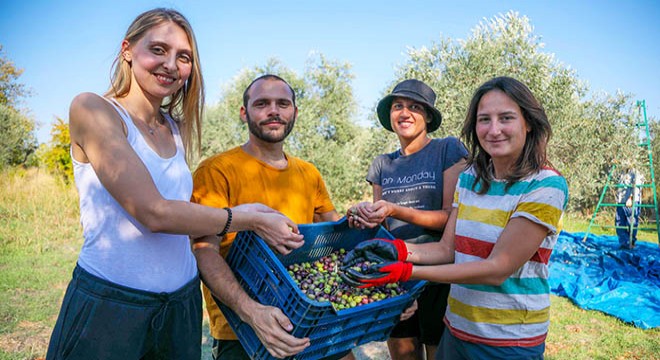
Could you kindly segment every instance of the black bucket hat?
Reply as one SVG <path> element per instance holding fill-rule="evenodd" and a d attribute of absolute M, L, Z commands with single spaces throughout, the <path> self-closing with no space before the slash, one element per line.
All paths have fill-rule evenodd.
<path fill-rule="evenodd" d="M 425 105 L 426 108 L 432 120 L 427 124 L 427 132 L 430 133 L 438 129 L 442 121 L 442 116 L 439 110 L 435 108 L 436 93 L 430 87 L 423 82 L 415 79 L 409 79 L 401 82 L 395 86 L 391 93 L 380 100 L 377 106 L 377 115 L 382 126 L 389 131 L 393 131 L 390 119 L 390 111 L 393 98 L 397 97 L 401 97 L 410 99 Z"/>

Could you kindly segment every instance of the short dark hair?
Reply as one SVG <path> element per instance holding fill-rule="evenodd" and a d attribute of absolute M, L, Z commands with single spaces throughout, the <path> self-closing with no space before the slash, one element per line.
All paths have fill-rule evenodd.
<path fill-rule="evenodd" d="M 256 78 L 248 85 L 243 94 L 243 105 L 246 109 L 249 99 L 249 91 L 251 88 L 257 81 L 267 79 L 274 80 L 278 80 L 283 82 L 287 85 L 290 90 L 292 94 L 292 103 L 295 108 L 295 99 L 296 97 L 295 92 L 291 86 L 287 81 L 280 77 L 276 75 L 272 74 L 265 74 Z"/>
<path fill-rule="evenodd" d="M 549 164 L 546 151 L 546 146 L 552 134 L 551 126 L 544 110 L 529 88 L 521 82 L 511 77 L 496 77 L 482 84 L 475 92 L 470 103 L 468 111 L 461 134 L 470 152 L 467 162 L 468 166 L 474 166 L 476 174 L 476 180 L 473 187 L 480 183 L 482 187 L 479 191 L 480 194 L 486 193 L 493 178 L 491 162 L 491 156 L 481 147 L 476 132 L 477 112 L 480 101 L 485 94 L 493 90 L 500 90 L 517 103 L 530 130 L 527 134 L 522 153 L 516 161 L 513 171 L 506 178 L 507 188 L 520 179 L 537 172 Z"/>

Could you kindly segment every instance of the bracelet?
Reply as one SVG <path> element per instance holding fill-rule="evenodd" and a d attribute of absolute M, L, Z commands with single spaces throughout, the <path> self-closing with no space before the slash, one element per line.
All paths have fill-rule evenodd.
<path fill-rule="evenodd" d="M 223 229 L 220 233 L 217 234 L 218 237 L 222 237 L 225 236 L 228 231 L 231 224 L 232 218 L 232 212 L 230 208 L 227 207 L 223 208 L 223 209 L 227 211 L 227 220 L 225 225 Z"/>

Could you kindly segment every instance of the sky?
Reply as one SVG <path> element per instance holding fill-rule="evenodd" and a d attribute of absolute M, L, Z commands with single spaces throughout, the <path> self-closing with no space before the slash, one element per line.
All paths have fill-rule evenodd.
<path fill-rule="evenodd" d="M 222 85 L 228 83 L 243 69 L 265 64 L 269 58 L 279 59 L 283 65 L 301 74 L 312 53 L 322 53 L 330 60 L 350 63 L 355 77 L 352 84 L 360 109 L 360 118 L 365 120 L 395 75 L 395 68 L 407 61 L 406 52 L 409 48 L 429 47 L 442 38 L 467 39 L 478 24 L 512 10 L 528 17 L 536 34 L 545 45 L 544 51 L 555 55 L 556 60 L 576 71 L 578 77 L 587 83 L 593 92 L 615 93 L 619 91 L 633 94 L 635 100 L 646 100 L 648 116 L 660 119 L 660 12 L 660 0 L 593 0 L 467 1 L 314 0 L 246 1 L 198 0 L 125 0 L 103 1 L 75 0 L 0 0 L 0 39 L 3 55 L 24 71 L 19 79 L 32 93 L 20 104 L 39 125 L 37 137 L 40 142 L 49 142 L 51 125 L 57 116 L 67 121 L 69 103 L 78 93 L 87 91 L 103 93 L 109 84 L 111 66 L 127 27 L 139 13 L 154 7 L 171 7 L 183 13 L 191 23 L 197 38 L 206 88 L 206 101 L 209 106 L 220 100 Z"/>

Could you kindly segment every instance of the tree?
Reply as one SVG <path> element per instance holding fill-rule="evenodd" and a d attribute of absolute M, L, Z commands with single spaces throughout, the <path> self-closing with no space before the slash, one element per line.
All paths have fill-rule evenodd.
<path fill-rule="evenodd" d="M 49 172 L 63 179 L 66 183 L 70 183 L 73 179 L 73 171 L 72 160 L 69 152 L 70 146 L 70 139 L 68 123 L 58 117 L 53 124 L 50 132 L 51 136 L 51 141 L 47 144 L 42 144 L 39 150 L 40 163 L 44 165 Z"/>
<path fill-rule="evenodd" d="M 287 80 L 296 92 L 296 104 L 300 111 L 293 131 L 286 141 L 285 151 L 312 163 L 318 168 L 324 179 L 335 204 L 340 209 L 363 195 L 366 188 L 364 178 L 365 170 L 355 171 L 360 168 L 360 139 L 368 136 L 365 130 L 356 125 L 355 116 L 357 108 L 351 86 L 352 76 L 349 64 L 331 61 L 321 54 L 309 57 L 302 77 L 284 66 L 276 59 L 269 60 L 266 65 L 242 70 L 230 83 L 223 86 L 223 92 L 218 103 L 208 109 L 204 122 L 205 124 L 202 155 L 206 157 L 244 143 L 247 139 L 247 126 L 240 121 L 239 114 L 243 91 L 255 77 L 268 73 L 275 74 Z"/>
<path fill-rule="evenodd" d="M 6 58 L 2 52 L 2 45 L 0 45 L 0 133 L 2 136 L 0 139 L 0 168 L 8 165 L 13 166 L 22 164 L 26 164 L 30 156 L 35 150 L 37 146 L 36 136 L 34 135 L 35 125 L 34 121 L 22 113 L 17 109 L 17 105 L 22 97 L 28 96 L 28 92 L 24 85 L 16 82 L 23 71 L 15 67 L 13 63 Z"/>
<path fill-rule="evenodd" d="M 37 148 L 37 142 L 34 133 L 34 122 L 30 119 L 6 104 L 0 104 L 0 143 L 0 167 L 21 165 L 27 163 L 30 156 Z"/>
<path fill-rule="evenodd" d="M 406 78 L 416 78 L 428 83 L 438 94 L 437 106 L 443 114 L 443 125 L 432 136 L 459 135 L 473 92 L 484 82 L 493 77 L 506 75 L 516 78 L 527 84 L 543 105 L 553 127 L 553 136 L 548 148 L 550 161 L 568 179 L 571 200 L 568 206 L 573 210 L 590 211 L 595 207 L 609 168 L 618 156 L 632 157 L 635 147 L 631 124 L 631 96 L 626 94 L 598 94 L 588 98 L 589 88 L 578 77 L 575 71 L 555 60 L 554 55 L 544 52 L 540 37 L 534 34 L 528 18 L 511 12 L 484 21 L 474 28 L 470 37 L 465 40 L 453 40 L 445 37 L 430 47 L 414 48 L 409 49 L 407 62 L 399 67 L 393 85 Z"/>
<path fill-rule="evenodd" d="M 16 83 L 17 80 L 24 71 L 15 67 L 13 63 L 5 57 L 2 50 L 2 46 L 0 43 L 0 105 L 6 105 L 15 109 L 20 98 L 28 96 L 29 93 L 24 84 Z"/>
<path fill-rule="evenodd" d="M 582 109 L 576 118 L 563 117 L 562 122 L 553 122 L 553 130 L 555 134 L 554 146 L 549 151 L 556 166 L 561 166 L 561 170 L 569 182 L 572 209 L 591 215 L 595 208 L 612 166 L 625 163 L 638 168 L 642 161 L 634 134 L 635 130 L 631 95 L 621 93 L 611 95 L 603 94 L 595 94 L 592 99 L 582 102 Z"/>

